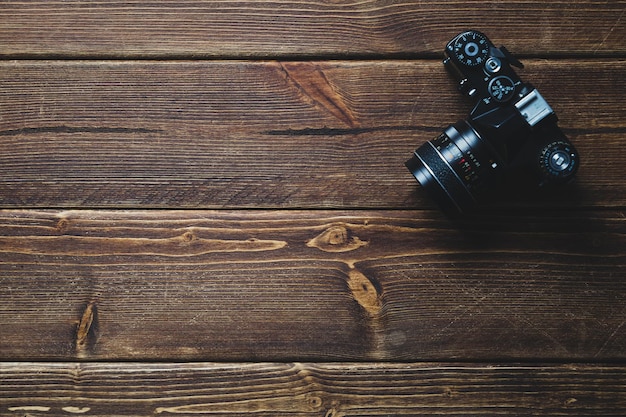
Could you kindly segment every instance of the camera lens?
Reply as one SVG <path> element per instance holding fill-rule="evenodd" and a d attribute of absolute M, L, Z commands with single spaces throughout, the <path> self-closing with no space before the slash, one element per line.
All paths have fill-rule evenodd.
<path fill-rule="evenodd" d="M 490 157 L 488 150 L 479 134 L 464 120 L 448 127 L 443 133 L 433 140 L 426 143 L 416 150 L 412 158 L 405 163 L 407 167 L 418 181 L 444 210 L 450 213 L 465 213 L 471 210 L 477 203 L 477 196 L 482 185 L 489 176 L 489 172 L 484 171 L 498 168 L 498 164 Z"/>

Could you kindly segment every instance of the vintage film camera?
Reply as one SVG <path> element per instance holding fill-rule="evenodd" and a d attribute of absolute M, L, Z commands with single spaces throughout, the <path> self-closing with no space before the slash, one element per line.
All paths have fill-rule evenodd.
<path fill-rule="evenodd" d="M 418 148 L 406 163 L 408 169 L 444 210 L 450 214 L 463 214 L 473 211 L 477 205 L 493 196 L 504 187 L 516 187 L 522 189 L 548 188 L 562 184 L 573 178 L 579 166 L 579 157 L 577 151 L 557 125 L 557 117 L 547 102 L 531 84 L 522 82 L 511 66 L 522 68 L 522 64 L 507 51 L 505 47 L 496 48 L 484 34 L 473 29 L 459 34 L 448 43 L 445 49 L 444 67 L 459 81 L 459 90 L 474 100 L 476 104 L 467 120 L 462 120 L 446 128 L 442 134 Z"/>

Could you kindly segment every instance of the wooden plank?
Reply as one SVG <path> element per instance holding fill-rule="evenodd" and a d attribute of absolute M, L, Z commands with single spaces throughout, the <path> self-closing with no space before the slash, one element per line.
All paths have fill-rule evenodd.
<path fill-rule="evenodd" d="M 347 56 L 440 53 L 448 40 L 457 33 L 468 28 L 484 29 L 497 44 L 504 44 L 517 53 L 537 55 L 573 55 L 624 54 L 626 50 L 626 27 L 623 23 L 625 1 L 598 2 L 593 0 L 553 1 L 484 1 L 479 4 L 446 1 L 440 2 L 403 1 L 317 2 L 304 0 L 292 1 L 206 1 L 188 0 L 173 2 L 147 1 L 9 1 L 0 3 L 0 55 L 7 57 L 59 56 L 72 57 L 208 57 Z"/>
<path fill-rule="evenodd" d="M 73 358 L 108 360 L 353 360 L 625 360 L 626 285 L 625 272 L 626 222 L 622 212 L 589 212 L 510 216 L 489 215 L 463 227 L 454 226 L 436 212 L 310 211 L 67 211 L 2 211 L 0 234 L 0 356 L 5 360 L 69 360 Z"/>
<path fill-rule="evenodd" d="M 248 415 L 333 416 L 393 415 L 504 416 L 535 415 L 558 416 L 620 415 L 626 412 L 626 367 L 620 365 L 493 365 L 409 363 L 405 364 L 339 363 L 334 364 L 286 363 L 241 364 L 237 363 L 142 364 L 48 363 L 1 363 L 0 368 L 0 413 L 7 416 L 128 415 L 136 416 L 171 415 Z"/>
<path fill-rule="evenodd" d="M 416 147 L 437 135 L 445 126 L 467 116 L 471 106 L 459 94 L 440 63 L 435 61 L 223 62 L 131 62 L 18 61 L 0 63 L 0 147 L 0 206 L 15 207 L 301 208 L 348 207 L 383 208 L 433 207 L 403 164 Z M 561 126 L 580 150 L 582 163 L 578 183 L 547 201 L 529 202 L 529 206 L 584 207 L 622 207 L 626 204 L 623 99 L 626 92 L 626 66 L 623 60 L 530 61 L 521 75 L 540 89 L 561 118 Z M 519 206 L 527 203 L 514 201 L 507 204 Z"/>

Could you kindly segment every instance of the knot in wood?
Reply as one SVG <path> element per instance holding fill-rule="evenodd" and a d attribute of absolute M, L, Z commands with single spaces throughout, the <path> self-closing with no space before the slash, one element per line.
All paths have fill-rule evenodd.
<path fill-rule="evenodd" d="M 342 227 L 335 227 L 328 229 L 328 243 L 332 245 L 340 245 L 344 244 L 348 242 L 348 232 L 346 228 Z"/>
<path fill-rule="evenodd" d="M 348 274 L 348 285 L 354 298 L 358 303 L 369 315 L 374 317 L 378 316 L 382 307 L 381 299 L 376 287 L 370 279 L 361 272 L 356 269 L 351 269 Z"/>
<path fill-rule="evenodd" d="M 363 241 L 359 238 L 355 236 L 351 236 L 350 231 L 344 226 L 332 226 L 324 231 L 320 234 L 307 242 L 307 247 L 313 247 L 326 252 L 345 252 L 355 250 L 363 246 L 369 245 L 367 241 Z"/>
<path fill-rule="evenodd" d="M 76 352 L 79 357 L 85 357 L 91 347 L 92 349 L 95 342 L 98 323 L 97 322 L 98 317 L 96 301 L 90 301 L 87 305 L 77 326 L 76 333 L 76 339 L 75 344 Z"/>
<path fill-rule="evenodd" d="M 193 232 L 189 231 L 188 231 L 181 235 L 181 237 L 182 241 L 186 243 L 193 242 L 191 241 L 195 240 L 195 236 Z"/>
<path fill-rule="evenodd" d="M 70 226 L 70 224 L 69 220 L 65 218 L 61 218 L 56 224 L 56 228 L 57 232 L 61 234 L 65 234 L 68 230 Z"/>

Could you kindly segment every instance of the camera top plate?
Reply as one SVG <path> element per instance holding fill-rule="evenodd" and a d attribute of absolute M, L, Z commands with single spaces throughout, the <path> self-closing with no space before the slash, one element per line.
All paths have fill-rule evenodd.
<path fill-rule="evenodd" d="M 531 84 L 523 82 L 515 72 L 512 67 L 524 68 L 522 64 L 503 46 L 498 48 L 481 32 L 474 30 L 468 30 L 457 35 L 446 45 L 444 67 L 457 79 L 459 90 L 477 102 L 469 117 L 477 123 L 504 132 L 512 132 L 522 129 L 537 129 L 539 125 L 556 121 L 556 116 L 552 109 Z"/>
<path fill-rule="evenodd" d="M 460 91 L 472 98 L 482 100 L 485 105 L 498 106 L 509 101 L 517 96 L 522 96 L 526 93 L 525 86 L 511 66 L 523 67 L 521 63 L 510 54 L 504 47 L 496 48 L 490 40 L 481 32 L 473 30 L 460 33 L 446 45 L 444 65 L 457 79 Z"/>

